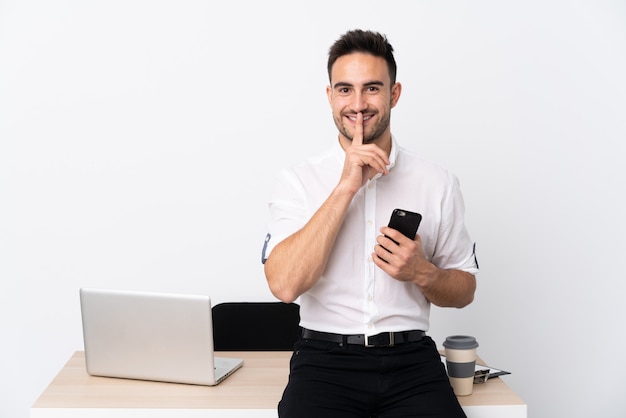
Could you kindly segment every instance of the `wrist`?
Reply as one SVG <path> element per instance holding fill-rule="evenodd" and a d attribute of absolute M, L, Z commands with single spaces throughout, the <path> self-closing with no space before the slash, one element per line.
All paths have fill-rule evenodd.
<path fill-rule="evenodd" d="M 442 270 L 437 267 L 433 264 L 427 261 L 422 265 L 416 273 L 413 281 L 420 289 L 424 293 L 428 292 L 428 291 L 438 279 L 442 273 Z"/>
<path fill-rule="evenodd" d="M 359 189 L 360 188 L 355 188 L 351 185 L 344 182 L 340 182 L 335 188 L 331 194 L 339 198 L 346 198 L 350 200 L 355 196 Z"/>

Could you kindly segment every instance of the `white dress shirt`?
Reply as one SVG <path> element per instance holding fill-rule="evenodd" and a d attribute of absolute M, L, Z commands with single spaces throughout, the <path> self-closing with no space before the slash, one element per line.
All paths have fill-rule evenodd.
<path fill-rule="evenodd" d="M 461 270 L 474 274 L 478 272 L 473 243 L 464 224 L 464 204 L 457 178 L 450 172 L 398 146 L 396 139 L 392 138 L 389 172 L 386 176 L 378 175 L 361 188 L 352 201 L 323 274 L 315 286 L 299 297 L 301 326 L 313 330 L 336 333 L 374 335 L 381 332 L 413 330 L 417 329 L 427 331 L 429 327 L 430 304 L 414 284 L 397 281 L 376 266 L 371 257 L 381 227 L 388 224 L 393 209 L 397 208 L 422 213 L 422 220 L 418 233 L 421 237 L 426 258 L 439 268 Z M 282 172 L 269 204 L 271 219 L 262 257 L 264 261 L 278 243 L 303 227 L 322 204 L 337 185 L 343 168 L 345 153 L 337 141 L 335 146 L 324 153 Z"/>

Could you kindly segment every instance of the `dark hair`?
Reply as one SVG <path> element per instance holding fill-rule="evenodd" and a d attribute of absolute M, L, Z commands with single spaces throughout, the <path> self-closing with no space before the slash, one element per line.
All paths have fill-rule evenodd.
<path fill-rule="evenodd" d="M 329 48 L 329 56 L 327 69 L 330 81 L 332 67 L 337 59 L 342 56 L 357 52 L 361 52 L 384 58 L 387 63 L 391 84 L 395 84 L 396 80 L 397 67 L 393 53 L 393 48 L 390 44 L 385 36 L 377 32 L 358 30 L 347 31 Z"/>

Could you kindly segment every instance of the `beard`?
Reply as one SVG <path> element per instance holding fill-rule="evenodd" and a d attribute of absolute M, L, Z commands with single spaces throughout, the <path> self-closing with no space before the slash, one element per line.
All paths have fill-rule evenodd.
<path fill-rule="evenodd" d="M 372 125 L 364 126 L 363 139 L 363 144 L 375 142 L 388 128 L 390 124 L 390 113 L 385 113 Z M 354 134 L 354 129 L 351 133 L 348 128 L 353 126 L 348 126 L 344 121 L 344 114 L 342 114 L 333 117 L 335 124 L 341 135 L 353 142 Z M 376 116 L 380 115 L 380 112 L 373 115 Z"/>

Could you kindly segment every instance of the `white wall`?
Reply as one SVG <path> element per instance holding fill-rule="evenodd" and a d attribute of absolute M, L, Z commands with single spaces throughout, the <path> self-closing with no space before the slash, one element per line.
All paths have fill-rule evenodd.
<path fill-rule="evenodd" d="M 352 27 L 384 31 L 396 49 L 403 95 L 393 117 L 393 130 L 404 145 L 453 170 L 461 179 L 467 207 L 467 222 L 478 244 L 481 271 L 476 302 L 462 311 L 435 309 L 431 334 L 439 343 L 450 333 L 471 333 L 480 340 L 480 354 L 494 365 L 513 372 L 505 380 L 527 401 L 531 418 L 620 417 L 626 414 L 621 392 L 626 388 L 626 367 L 610 357 L 626 344 L 620 319 L 626 314 L 623 262 L 626 205 L 624 197 L 626 121 L 626 7 L 623 1 L 357 1 L 230 1 L 3 1 L 0 9 L 0 418 L 25 418 L 32 403 L 74 351 L 82 349 L 78 287 L 95 286 L 210 293 L 216 303 L 229 300 L 270 300 L 259 259 L 267 218 L 266 201 L 278 170 L 328 146 L 336 135 L 324 93 L 326 49 L 341 34 Z"/>

